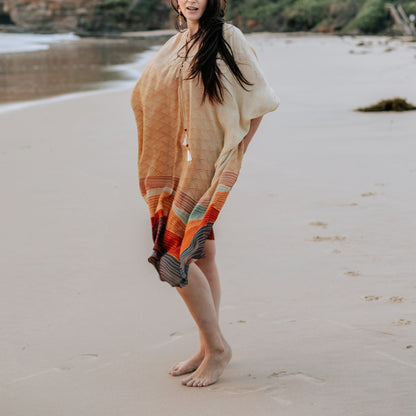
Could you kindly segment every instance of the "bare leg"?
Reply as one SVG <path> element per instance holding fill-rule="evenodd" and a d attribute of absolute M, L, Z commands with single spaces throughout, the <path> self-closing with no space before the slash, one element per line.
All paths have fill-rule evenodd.
<path fill-rule="evenodd" d="M 231 358 L 231 350 L 228 344 L 223 341 L 223 337 L 218 323 L 217 314 L 212 296 L 211 289 L 206 278 L 200 269 L 195 264 L 191 264 L 190 268 L 188 285 L 182 288 L 177 288 L 198 326 L 201 334 L 205 355 L 200 365 L 197 370 L 182 381 L 182 384 L 189 386 L 206 386 L 215 383 L 218 379 Z"/>
<path fill-rule="evenodd" d="M 221 291 L 220 284 L 219 275 L 217 267 L 215 260 L 215 255 L 216 251 L 215 246 L 215 240 L 208 240 L 205 242 L 204 251 L 205 257 L 196 261 L 196 264 L 204 274 L 208 281 L 213 299 L 217 315 L 217 319 L 219 320 L 219 310 L 221 295 Z"/>
<path fill-rule="evenodd" d="M 196 261 L 195 263 L 203 273 L 208 281 L 211 291 L 211 293 L 217 315 L 217 323 L 219 320 L 219 310 L 221 295 L 220 283 L 218 271 L 215 261 L 215 240 L 207 240 L 205 244 L 204 251 L 205 257 Z M 179 362 L 172 366 L 169 372 L 172 376 L 179 376 L 196 370 L 203 360 L 205 353 L 204 345 L 201 332 L 199 329 L 200 344 L 200 348 L 198 352 L 188 360 Z M 226 343 L 225 339 L 222 341 Z"/>

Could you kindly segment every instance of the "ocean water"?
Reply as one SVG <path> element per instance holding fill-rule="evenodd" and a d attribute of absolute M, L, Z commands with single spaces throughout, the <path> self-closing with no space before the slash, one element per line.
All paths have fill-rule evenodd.
<path fill-rule="evenodd" d="M 27 34 L 8 34 L 0 33 L 0 112 L 4 112 L 46 99 L 71 98 L 75 94 L 90 93 L 110 89 L 119 89 L 132 87 L 139 77 L 142 69 L 155 53 L 164 41 L 117 38 L 113 39 L 97 38 L 80 38 L 72 34 L 57 34 L 49 35 Z"/>
<path fill-rule="evenodd" d="M 79 40 L 79 37 L 71 33 L 65 34 L 53 34 L 49 35 L 35 34 L 28 34 L 0 33 L 0 54 L 5 53 L 9 53 L 30 52 L 49 49 L 51 44 L 62 42 L 71 42 Z"/>

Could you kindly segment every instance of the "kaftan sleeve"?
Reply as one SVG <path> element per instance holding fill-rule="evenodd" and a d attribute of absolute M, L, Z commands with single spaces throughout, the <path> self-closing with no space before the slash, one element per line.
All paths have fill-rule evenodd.
<path fill-rule="evenodd" d="M 280 104 L 279 98 L 269 84 L 259 64 L 257 56 L 253 48 L 246 39 L 242 32 L 235 26 L 231 38 L 231 47 L 238 65 L 241 71 L 248 81 L 254 85 L 245 86 L 248 91 L 246 91 L 238 85 L 241 88 L 235 87 L 233 92 L 236 97 L 240 112 L 240 118 L 243 123 L 250 120 L 264 115 L 276 109 Z"/>
<path fill-rule="evenodd" d="M 249 131 L 252 119 L 262 116 L 276 109 L 280 104 L 280 100 L 267 81 L 260 66 L 255 53 L 243 34 L 238 28 L 230 24 L 224 24 L 224 38 L 229 44 L 233 52 L 234 58 L 241 72 L 251 84 L 244 89 L 236 79 L 224 61 L 219 60 L 218 64 L 223 75 L 222 79 L 224 87 L 224 102 L 217 106 L 217 118 L 223 129 L 223 145 L 222 150 L 215 164 L 216 172 L 214 179 L 215 181 L 236 152 L 242 157 L 243 151 L 242 141 Z"/>
<path fill-rule="evenodd" d="M 262 116 L 278 108 L 280 104 L 280 99 L 276 94 L 266 79 L 264 74 L 259 64 L 256 53 L 243 34 L 238 28 L 232 25 L 228 25 L 224 32 L 224 36 L 231 48 L 238 67 L 247 80 L 254 85 L 245 85 L 245 89 L 243 88 L 228 69 L 224 66 L 226 74 L 224 83 L 227 91 L 225 101 L 220 116 L 226 128 L 224 145 L 228 147 L 235 147 L 245 136 L 248 132 L 250 127 L 250 121 L 255 118 Z"/>

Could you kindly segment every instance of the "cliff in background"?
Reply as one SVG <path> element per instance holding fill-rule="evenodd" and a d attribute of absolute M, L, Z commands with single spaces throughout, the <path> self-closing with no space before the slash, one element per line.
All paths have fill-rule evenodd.
<path fill-rule="evenodd" d="M 41 33 L 49 33 L 72 32 L 83 34 L 106 32 L 115 32 L 137 30 L 148 30 L 165 28 L 169 27 L 169 20 L 170 10 L 163 0 L 29 0 L 0 0 L 0 8 L 3 12 L 0 16 L 9 16 L 11 22 L 26 31 Z"/>

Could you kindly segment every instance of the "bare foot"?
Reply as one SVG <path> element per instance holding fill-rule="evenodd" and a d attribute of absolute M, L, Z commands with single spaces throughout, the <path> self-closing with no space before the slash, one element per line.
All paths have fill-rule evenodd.
<path fill-rule="evenodd" d="M 218 381 L 226 366 L 231 359 L 232 353 L 230 346 L 225 341 L 224 345 L 225 347 L 223 351 L 211 354 L 206 354 L 197 370 L 181 381 L 181 384 L 191 387 L 204 387 L 213 384 Z"/>
<path fill-rule="evenodd" d="M 173 376 L 178 376 L 189 373 L 197 369 L 200 365 L 204 358 L 205 352 L 204 354 L 204 349 L 201 345 L 201 349 L 191 358 L 187 360 L 176 363 L 171 367 L 168 373 Z M 231 349 L 229 345 L 221 333 L 222 342 L 230 349 Z"/>
<path fill-rule="evenodd" d="M 185 361 L 179 362 L 173 365 L 169 371 L 169 374 L 173 376 L 178 376 L 189 373 L 197 369 L 203 360 L 204 356 L 204 351 L 202 348 L 198 353 L 191 358 Z"/>

